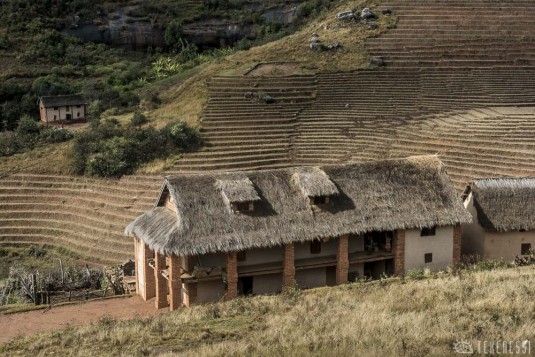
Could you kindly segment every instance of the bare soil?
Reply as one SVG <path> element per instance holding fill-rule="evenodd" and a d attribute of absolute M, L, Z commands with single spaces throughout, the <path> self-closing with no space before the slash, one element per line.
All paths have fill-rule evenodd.
<path fill-rule="evenodd" d="M 114 318 L 133 318 L 153 315 L 169 311 L 165 309 L 156 310 L 152 301 L 145 302 L 138 296 L 133 297 L 119 298 L 95 301 L 73 305 L 54 307 L 47 310 L 37 310 L 6 315 L 0 315 L 0 343 L 5 343 L 17 337 L 34 335 L 35 334 L 64 328 L 68 326 L 82 325 L 97 321 L 104 316 L 108 316 Z"/>

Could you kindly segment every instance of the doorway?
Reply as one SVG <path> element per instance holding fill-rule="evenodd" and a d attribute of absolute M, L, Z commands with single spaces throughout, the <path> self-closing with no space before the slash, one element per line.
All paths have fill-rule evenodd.
<path fill-rule="evenodd" d="M 66 121 L 71 121 L 72 119 L 72 115 L 70 114 L 66 114 Z"/>
<path fill-rule="evenodd" d="M 254 277 L 251 276 L 247 277 L 242 277 L 238 279 L 238 294 L 241 295 L 249 295 L 253 294 L 253 278 Z"/>

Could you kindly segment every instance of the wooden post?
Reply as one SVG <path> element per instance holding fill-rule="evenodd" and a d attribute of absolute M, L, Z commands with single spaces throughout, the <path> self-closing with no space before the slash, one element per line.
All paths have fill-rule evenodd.
<path fill-rule="evenodd" d="M 337 256 L 336 275 L 336 285 L 344 284 L 348 282 L 349 259 L 348 246 L 348 235 L 344 235 L 339 237 L 337 247 L 337 251 L 336 258 Z"/>
<path fill-rule="evenodd" d="M 400 276 L 404 274 L 405 270 L 405 230 L 395 230 L 393 239 L 394 249 L 394 273 L 396 276 Z"/>
<path fill-rule="evenodd" d="M 294 244 L 286 244 L 283 249 L 284 249 L 283 254 L 283 270 L 282 285 L 283 289 L 286 288 L 292 288 L 295 284 L 295 263 L 294 258 L 295 260 Z"/>
<path fill-rule="evenodd" d="M 170 311 L 173 311 L 182 306 L 182 283 L 181 276 L 180 257 L 175 255 L 171 255 L 169 261 L 169 268 L 170 302 Z"/>
<path fill-rule="evenodd" d="M 227 288 L 225 298 L 228 300 L 237 297 L 238 293 L 238 282 L 237 259 L 237 252 L 231 252 L 227 254 L 226 268 L 226 272 Z"/>
<path fill-rule="evenodd" d="M 162 276 L 161 271 L 166 268 L 166 261 L 165 256 L 155 252 L 155 268 L 154 270 L 156 293 L 155 307 L 158 309 L 168 306 L 167 295 L 167 283 L 166 279 Z"/>

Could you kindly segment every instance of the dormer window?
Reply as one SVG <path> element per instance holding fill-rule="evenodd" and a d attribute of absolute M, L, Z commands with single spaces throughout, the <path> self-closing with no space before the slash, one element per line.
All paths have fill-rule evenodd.
<path fill-rule="evenodd" d="M 308 200 L 311 206 L 315 207 L 319 207 L 327 205 L 331 202 L 332 197 L 339 194 L 338 188 L 336 186 L 325 172 L 318 168 L 303 168 L 292 176 L 292 181 L 294 185 Z"/>
<path fill-rule="evenodd" d="M 311 205 L 318 206 L 325 205 L 330 203 L 330 197 L 328 196 L 318 196 L 316 197 L 309 197 L 310 203 Z"/>
<path fill-rule="evenodd" d="M 217 180 L 216 187 L 221 191 L 224 201 L 233 213 L 247 213 L 254 212 L 256 202 L 260 201 L 260 198 L 253 184 L 249 178 L 241 176 L 234 179 Z"/>
<path fill-rule="evenodd" d="M 237 213 L 253 212 L 254 210 L 254 202 L 234 202 L 236 203 L 231 203 L 231 206 L 234 212 Z"/>

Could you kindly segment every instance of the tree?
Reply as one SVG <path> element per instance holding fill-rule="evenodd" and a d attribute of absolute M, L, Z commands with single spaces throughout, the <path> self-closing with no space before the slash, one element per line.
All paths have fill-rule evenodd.
<path fill-rule="evenodd" d="M 171 21 L 165 30 L 164 39 L 167 46 L 169 46 L 170 51 L 174 53 L 178 53 L 182 51 L 184 44 L 183 35 L 184 37 L 183 29 L 181 21 L 175 20 Z"/>

